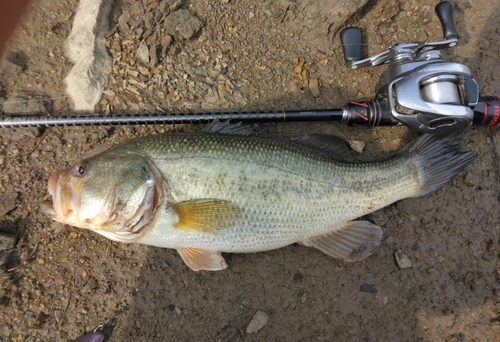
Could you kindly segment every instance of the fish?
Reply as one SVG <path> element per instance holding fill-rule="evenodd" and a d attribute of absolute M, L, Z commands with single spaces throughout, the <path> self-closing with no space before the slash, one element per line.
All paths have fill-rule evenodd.
<path fill-rule="evenodd" d="M 380 244 L 383 233 L 381 227 L 367 220 L 355 220 L 401 199 L 428 195 L 447 184 L 476 157 L 476 153 L 460 151 L 461 135 L 422 135 L 413 143 L 401 149 L 389 159 L 371 162 L 356 162 L 344 139 L 329 135 L 310 135 L 297 138 L 268 138 L 252 135 L 248 126 L 215 121 L 199 132 L 169 133 L 141 137 L 128 140 L 92 157 L 83 159 L 65 169 L 55 172 L 48 181 L 48 189 L 51 199 L 41 203 L 41 210 L 55 221 L 96 232 L 114 241 L 175 249 L 188 267 L 195 271 L 218 271 L 228 267 L 221 253 L 251 253 L 276 249 L 296 243 L 317 249 L 332 257 L 349 262 L 363 260 L 372 254 Z"/>

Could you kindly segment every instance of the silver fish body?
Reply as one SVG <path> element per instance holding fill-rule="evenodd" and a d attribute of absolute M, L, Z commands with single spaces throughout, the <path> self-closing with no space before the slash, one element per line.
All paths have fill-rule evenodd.
<path fill-rule="evenodd" d="M 397 200 L 419 195 L 420 187 L 417 172 L 409 160 L 391 160 L 373 165 L 340 163 L 321 153 L 298 146 L 291 141 L 278 141 L 248 137 L 228 136 L 209 134 L 187 135 L 166 135 L 154 142 L 149 157 L 168 180 L 169 188 L 177 201 L 182 202 L 194 199 L 220 199 L 230 201 L 242 210 L 235 228 L 222 230 L 217 234 L 207 234 L 201 235 L 196 232 L 187 232 L 173 228 L 167 235 L 160 219 L 153 232 L 159 235 L 154 238 L 142 238 L 137 241 L 172 248 L 186 244 L 201 248 L 212 248 L 225 252 L 255 252 L 277 248 L 318 235 L 324 234 L 348 221 L 383 207 Z"/>
<path fill-rule="evenodd" d="M 370 163 L 354 163 L 341 160 L 338 156 L 348 152 L 339 139 L 322 136 L 314 136 L 297 140 L 285 139 L 267 139 L 242 135 L 200 132 L 151 136 L 130 140 L 83 162 L 88 167 L 87 174 L 75 177 L 59 174 L 51 179 L 49 189 L 56 203 L 58 198 L 74 198 L 95 192 L 94 186 L 73 185 L 77 181 L 89 176 L 107 178 L 110 169 L 120 176 L 107 191 L 101 181 L 95 202 L 106 209 L 99 213 L 97 223 L 87 214 L 85 223 L 78 224 L 79 219 L 68 219 L 74 212 L 85 211 L 81 204 L 92 202 L 92 196 L 82 200 L 69 209 L 44 210 L 57 220 L 93 230 L 116 241 L 132 242 L 177 249 L 185 262 L 194 270 L 218 270 L 227 267 L 219 252 L 255 252 L 279 248 L 297 242 L 317 248 L 330 255 L 348 261 L 360 260 L 369 256 L 380 242 L 382 234 L 381 228 L 367 221 L 351 221 L 403 198 L 420 196 L 432 192 L 448 182 L 476 156 L 473 152 L 457 152 L 459 136 L 439 137 L 423 136 L 417 143 L 385 161 Z M 106 168 L 92 168 L 102 160 L 109 160 L 112 166 Z M 126 183 L 134 185 L 122 194 L 119 186 Z M 64 195 L 65 187 L 76 189 L 69 195 Z M 129 212 L 118 220 L 120 210 Z M 134 174 L 133 181 L 128 181 L 128 174 Z M 126 168 L 121 172 L 121 159 Z M 66 173 L 75 173 L 73 166 Z M 131 160 L 141 160 L 136 166 Z"/>

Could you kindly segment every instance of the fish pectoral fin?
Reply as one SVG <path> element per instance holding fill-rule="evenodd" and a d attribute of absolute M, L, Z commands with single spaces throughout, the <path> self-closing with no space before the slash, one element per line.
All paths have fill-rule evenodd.
<path fill-rule="evenodd" d="M 382 238 L 382 229 L 378 226 L 367 221 L 349 221 L 340 228 L 327 234 L 311 238 L 302 242 L 303 245 L 316 248 L 320 250 L 326 254 L 339 259 L 350 262 L 363 260 L 372 254 L 377 246 L 379 246 Z"/>
<path fill-rule="evenodd" d="M 178 216 L 179 220 L 175 225 L 175 228 L 211 234 L 216 234 L 218 231 L 234 227 L 239 223 L 241 209 L 229 201 L 213 199 L 200 199 L 177 203 L 171 207 Z"/>
<path fill-rule="evenodd" d="M 227 265 L 225 261 L 220 252 L 196 248 L 188 247 L 183 248 L 178 248 L 177 250 L 184 262 L 194 271 L 206 270 L 209 271 L 216 271 L 226 269 Z"/>

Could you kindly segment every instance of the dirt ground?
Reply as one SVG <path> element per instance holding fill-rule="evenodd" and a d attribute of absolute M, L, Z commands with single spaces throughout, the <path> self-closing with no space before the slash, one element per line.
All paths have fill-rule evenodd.
<path fill-rule="evenodd" d="M 39 211 L 39 204 L 49 198 L 45 184 L 53 171 L 132 137 L 167 131 L 198 130 L 202 125 L 161 125 L 151 126 L 0 129 L 0 232 L 17 236 L 16 249 L 2 252 L 9 256 L 0 275 L 0 341 L 68 341 L 104 322 L 106 341 L 500 341 L 500 177 L 493 151 L 500 151 L 500 132 L 483 127 L 468 127 L 463 136 L 463 149 L 477 152 L 479 157 L 449 185 L 429 196 L 401 201 L 366 217 L 384 229 L 383 242 L 373 255 L 363 262 L 345 263 L 326 256 L 322 252 L 298 245 L 261 253 L 224 255 L 230 268 L 217 272 L 193 272 L 185 266 L 176 251 L 140 245 L 116 243 L 87 231 L 52 222 Z M 169 111 L 263 110 L 337 108 L 349 100 L 369 99 L 385 66 L 350 71 L 345 65 L 339 41 L 339 28 L 349 25 L 361 27 L 366 35 L 368 54 L 378 53 L 392 43 L 403 41 L 436 41 L 442 39 L 442 31 L 434 10 L 435 1 L 399 1 L 383 0 L 348 2 L 301 0 L 262 1 L 240 0 L 169 2 L 172 10 L 184 9 L 200 20 L 201 28 L 189 38 L 168 36 L 168 28 L 156 21 L 159 2 L 147 1 L 140 8 L 131 0 L 113 1 L 106 42 L 114 63 L 105 94 L 95 110 L 104 113 Z M 65 113 L 71 108 L 62 83 L 72 65 L 63 55 L 63 42 L 68 35 L 78 1 L 34 0 L 9 49 L 9 63 L 0 76 L 0 112 L 39 112 L 44 115 Z M 459 46 L 443 53 L 448 60 L 469 66 L 484 95 L 500 95 L 500 5 L 497 0 L 456 0 L 454 14 L 461 40 Z M 298 136 L 310 133 L 330 133 L 367 143 L 360 158 L 367 161 L 386 157 L 417 136 L 404 127 L 366 129 L 345 127 L 331 123 L 254 123 L 254 134 L 268 136 Z M 256 311 L 264 311 L 269 317 L 268 323 L 256 333 L 245 332 Z M 412 268 L 399 269 L 393 255 L 399 248 L 411 260 Z M 154 52 L 146 63 L 136 53 L 142 40 Z M 118 19 L 125 11 L 131 19 L 121 26 Z"/>

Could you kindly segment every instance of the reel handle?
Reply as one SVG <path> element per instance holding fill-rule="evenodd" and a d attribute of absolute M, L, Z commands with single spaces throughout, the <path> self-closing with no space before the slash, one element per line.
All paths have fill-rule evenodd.
<path fill-rule="evenodd" d="M 345 62 L 349 65 L 352 65 L 352 63 L 363 59 L 362 46 L 363 48 L 363 33 L 359 28 L 355 27 L 348 27 L 341 32 L 340 37 L 341 43 L 343 48 L 344 58 Z"/>
<path fill-rule="evenodd" d="M 444 40 L 454 39 L 458 40 L 459 36 L 455 26 L 453 15 L 453 4 L 448 1 L 442 1 L 435 6 L 435 11 L 440 21 L 442 27 Z"/>

